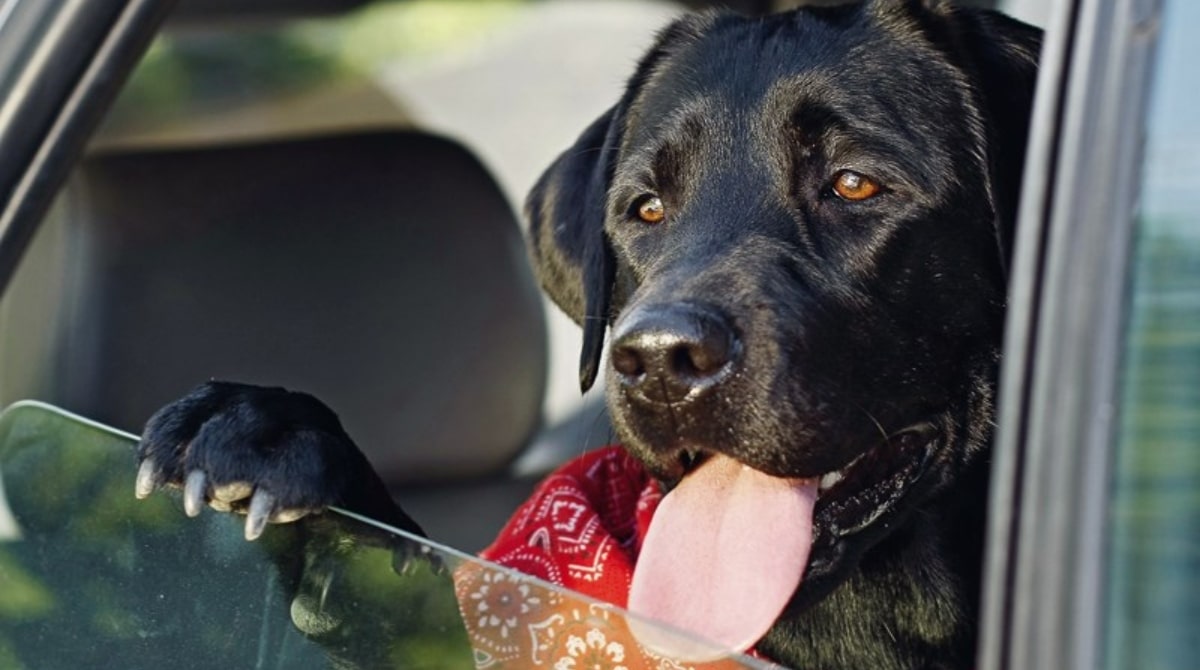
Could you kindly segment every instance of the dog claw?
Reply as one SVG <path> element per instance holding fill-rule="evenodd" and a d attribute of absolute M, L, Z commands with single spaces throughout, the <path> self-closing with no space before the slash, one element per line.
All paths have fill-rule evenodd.
<path fill-rule="evenodd" d="M 141 462 L 137 475 L 135 486 L 135 494 L 138 499 L 143 499 L 149 496 L 154 491 L 157 486 L 157 477 L 156 466 L 152 458 L 147 458 Z"/>
<path fill-rule="evenodd" d="M 259 488 L 254 494 L 250 502 L 244 533 L 246 540 L 252 541 L 261 536 L 276 504 L 275 496 Z"/>
<path fill-rule="evenodd" d="M 207 478 L 204 472 L 200 470 L 193 470 L 187 475 L 183 497 L 184 510 L 188 517 L 195 517 L 199 515 L 206 501 Z"/>

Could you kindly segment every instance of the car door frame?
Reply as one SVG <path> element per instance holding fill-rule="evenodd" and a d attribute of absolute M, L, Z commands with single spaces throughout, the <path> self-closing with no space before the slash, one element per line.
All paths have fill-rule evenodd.
<path fill-rule="evenodd" d="M 1063 0 L 1053 8 L 1045 42 L 1018 223 L 993 467 L 981 637 L 977 667 L 983 670 L 1090 670 L 1101 666 L 1112 451 L 1118 432 L 1119 378 L 1128 308 L 1127 292 L 1150 76 L 1157 41 L 1161 0 Z"/>
<path fill-rule="evenodd" d="M 0 0 L 0 298 L 42 219 L 131 70 L 140 59 L 176 0 Z"/>

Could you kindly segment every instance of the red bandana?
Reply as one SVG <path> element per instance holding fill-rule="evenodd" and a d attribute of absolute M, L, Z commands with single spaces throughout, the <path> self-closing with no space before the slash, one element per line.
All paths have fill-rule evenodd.
<path fill-rule="evenodd" d="M 612 446 L 588 453 L 569 462 L 545 479 L 527 502 L 517 510 L 489 548 L 481 552 L 481 557 L 522 572 L 625 608 L 631 582 L 634 563 L 653 514 L 662 497 L 659 486 L 624 448 Z"/>
<path fill-rule="evenodd" d="M 620 607 L 626 607 L 635 561 L 652 517 L 663 495 L 657 482 L 621 447 L 611 446 L 582 455 L 545 478 L 528 501 L 520 507 L 481 557 L 515 570 Z M 590 659 L 588 667 L 641 669 L 686 668 L 713 670 L 745 667 L 730 661 L 688 665 L 660 658 L 638 646 L 620 617 L 610 617 L 606 609 L 562 602 L 551 592 L 538 590 L 509 576 L 460 569 L 456 575 L 458 597 L 475 649 L 478 668 L 574 668 L 576 660 Z"/>

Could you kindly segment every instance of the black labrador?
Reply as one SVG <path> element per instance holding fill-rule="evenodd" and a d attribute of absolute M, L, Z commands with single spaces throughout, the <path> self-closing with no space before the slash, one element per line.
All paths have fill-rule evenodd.
<path fill-rule="evenodd" d="M 973 661 L 989 454 L 1013 225 L 1040 43 L 1038 30 L 996 13 L 919 0 L 871 0 L 861 4 L 799 10 L 752 20 L 719 12 L 683 18 L 666 28 L 638 66 L 622 98 L 546 171 L 528 199 L 530 253 L 545 291 L 584 328 L 581 385 L 590 387 L 599 370 L 609 329 L 607 400 L 620 439 L 679 500 L 654 520 L 677 543 L 694 542 L 700 521 L 724 514 L 740 531 L 719 548 L 659 549 L 647 542 L 630 601 L 655 615 L 687 624 L 687 615 L 662 604 L 666 588 L 689 590 L 700 628 L 745 637 L 768 657 L 794 667 L 832 669 L 970 668 Z M 417 531 L 325 405 L 305 394 L 214 381 L 158 412 L 148 423 L 140 449 L 139 496 L 165 484 L 183 486 L 189 514 L 205 504 L 247 513 L 247 538 L 257 537 L 266 521 L 286 521 L 335 503 Z M 731 596 L 713 582 L 749 582 L 757 583 L 753 597 Z"/>

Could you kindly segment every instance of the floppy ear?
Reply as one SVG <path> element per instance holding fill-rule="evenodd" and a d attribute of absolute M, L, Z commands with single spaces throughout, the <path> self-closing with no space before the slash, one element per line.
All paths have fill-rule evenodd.
<path fill-rule="evenodd" d="M 1016 216 L 1043 31 L 995 11 L 968 7 L 959 7 L 945 0 L 870 0 L 868 10 L 878 15 L 905 15 L 918 21 L 930 39 L 941 46 L 971 74 L 978 101 L 987 119 L 992 181 L 991 186 L 997 218 L 997 233 L 1005 269 L 1011 256 Z"/>
<path fill-rule="evenodd" d="M 989 121 L 991 156 L 992 184 L 998 220 L 998 233 L 1006 267 L 1011 256 L 1015 223 L 1036 83 L 1042 38 L 1041 30 L 992 10 L 960 8 L 951 11 L 959 32 L 958 41 L 977 77 L 980 97 Z"/>
<path fill-rule="evenodd" d="M 559 156 L 540 178 L 527 198 L 525 210 L 529 226 L 527 240 L 536 275 L 543 289 L 564 312 L 583 327 L 583 346 L 580 362 L 580 384 L 583 391 L 588 390 L 596 378 L 602 356 L 605 333 L 611 319 L 611 306 L 616 263 L 604 229 L 608 193 L 626 125 L 626 112 L 673 48 L 699 36 L 720 15 L 713 13 L 703 13 L 679 19 L 660 32 L 654 45 L 641 60 L 620 101 L 587 128 L 572 147 Z"/>
<path fill-rule="evenodd" d="M 536 274 L 543 289 L 560 308 L 583 328 L 583 346 L 580 363 L 580 384 L 583 391 L 591 387 L 597 374 L 603 350 L 604 335 L 610 318 L 609 311 L 615 265 L 604 229 L 606 199 L 623 123 L 618 105 L 609 110 L 587 128 L 573 146 L 561 155 L 538 180 L 526 201 L 526 215 L 529 222 L 528 243 Z"/>

